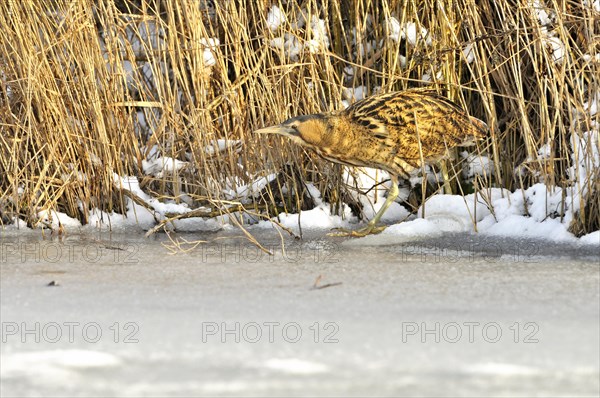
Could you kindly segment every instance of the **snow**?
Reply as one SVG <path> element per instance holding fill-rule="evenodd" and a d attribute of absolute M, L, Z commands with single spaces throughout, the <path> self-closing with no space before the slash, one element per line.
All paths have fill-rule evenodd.
<path fill-rule="evenodd" d="M 344 88 L 343 91 L 343 95 L 345 99 L 351 102 L 353 102 L 361 100 L 365 98 L 366 96 L 367 91 L 367 87 L 365 86 L 356 86 L 358 87 L 350 88 Z"/>
<path fill-rule="evenodd" d="M 524 237 L 540 239 L 545 239 L 551 241 L 574 241 L 575 237 L 570 233 L 566 229 L 559 219 L 548 219 L 542 222 L 537 221 L 533 218 L 519 215 L 509 215 L 496 223 L 492 224 L 482 232 L 483 234 L 507 237 Z"/>
<path fill-rule="evenodd" d="M 400 31 L 401 29 L 399 21 L 394 17 L 391 17 L 387 19 L 387 28 L 389 32 L 389 38 L 397 42 L 400 40 Z"/>
<path fill-rule="evenodd" d="M 551 33 L 545 33 L 542 37 L 546 45 L 550 49 L 553 61 L 557 63 L 562 61 L 565 53 L 565 46 L 561 39 L 555 36 Z"/>
<path fill-rule="evenodd" d="M 343 71 L 345 78 L 348 79 L 353 77 L 355 73 L 354 68 L 355 67 L 350 66 L 346 66 Z"/>
<path fill-rule="evenodd" d="M 561 215 L 563 191 L 559 188 L 551 191 L 543 184 L 536 184 L 524 191 L 520 190 L 511 193 L 506 190 L 495 188 L 466 196 L 441 194 L 430 197 L 419 210 L 417 219 L 390 226 L 384 231 L 383 235 L 395 235 L 401 238 L 411 236 L 415 238 L 436 237 L 445 232 L 461 233 L 478 231 L 481 235 L 499 236 L 513 238 L 517 237 L 541 239 L 558 242 L 578 242 L 572 233 L 567 231 L 568 226 L 573 217 L 572 211 L 567 207 L 565 213 Z M 594 244 L 599 242 L 600 235 L 593 233 L 580 240 L 585 244 Z"/>
<path fill-rule="evenodd" d="M 155 224 L 154 215 L 144 207 L 127 198 L 126 200 L 127 212 L 125 215 L 113 212 L 109 213 L 96 208 L 91 210 L 88 218 L 89 226 L 101 230 L 118 230 L 122 229 L 127 230 L 131 228 L 136 229 L 141 229 L 146 230 L 152 228 Z"/>
<path fill-rule="evenodd" d="M 553 61 L 556 63 L 562 62 L 566 52 L 565 43 L 557 36 L 557 32 L 552 29 L 553 20 L 555 16 L 547 11 L 548 9 L 542 1 L 539 0 L 529 1 L 530 7 L 534 10 L 541 28 L 540 30 L 541 34 L 541 39 L 544 44 L 549 50 Z"/>
<path fill-rule="evenodd" d="M 405 38 L 410 45 L 416 46 L 417 42 L 423 40 L 428 47 L 432 44 L 431 37 L 428 31 L 423 26 L 419 29 L 415 23 L 409 22 L 404 25 L 402 32 L 402 38 Z"/>
<path fill-rule="evenodd" d="M 443 75 L 442 71 L 439 70 L 435 72 L 435 76 L 433 78 L 431 73 L 425 73 L 421 76 L 421 80 L 424 82 L 440 81 L 443 80 Z"/>
<path fill-rule="evenodd" d="M 296 36 L 290 33 L 286 33 L 281 37 L 277 37 L 270 40 L 269 45 L 273 48 L 284 51 L 291 61 L 298 61 L 298 56 L 302 51 L 303 47 L 302 45 Z"/>
<path fill-rule="evenodd" d="M 220 45 L 220 40 L 217 38 L 203 38 L 199 41 L 203 48 L 203 58 L 205 67 L 210 67 L 216 64 L 215 52 L 216 48 Z"/>
<path fill-rule="evenodd" d="M 350 224 L 347 220 L 352 218 L 351 210 L 346 206 L 344 206 L 344 217 L 332 215 L 330 209 L 330 205 L 322 201 L 321 194 L 315 186 L 311 184 L 307 184 L 308 191 L 315 202 L 316 207 L 310 210 L 302 211 L 301 214 L 287 214 L 281 213 L 278 217 L 274 217 L 273 220 L 277 220 L 281 225 L 299 233 L 300 227 L 305 230 L 316 229 L 349 228 Z M 260 221 L 256 227 L 260 229 L 268 229 L 275 228 L 275 225 L 269 221 Z"/>
<path fill-rule="evenodd" d="M 598 245 L 599 248 L 600 246 L 600 230 L 599 230 L 583 236 L 580 238 L 579 242 L 583 244 L 594 245 Z"/>
<path fill-rule="evenodd" d="M 450 220 L 449 227 L 459 226 L 461 230 L 473 230 L 473 221 L 480 221 L 491 213 L 487 203 L 502 196 L 502 190 L 495 188 L 484 194 L 470 194 L 463 197 L 459 195 L 451 195 L 441 194 L 432 196 L 425 202 L 425 206 L 421 206 L 418 213 L 421 218 L 424 214 L 427 219 L 433 218 L 440 220 Z M 441 227 L 445 230 L 449 229 Z"/>
<path fill-rule="evenodd" d="M 204 149 L 205 153 L 209 155 L 213 155 L 218 152 L 224 152 L 231 148 L 234 148 L 237 154 L 241 149 L 241 145 L 243 144 L 243 140 L 235 140 L 217 139 L 211 144 L 207 145 Z"/>
<path fill-rule="evenodd" d="M 274 218 L 282 225 L 298 233 L 301 225 L 301 229 L 316 229 L 325 230 L 335 228 L 350 228 L 350 223 L 341 217 L 332 215 L 330 211 L 330 206 L 326 204 L 321 204 L 310 210 L 304 211 L 300 214 L 287 214 L 281 213 L 278 217 Z M 269 221 L 260 221 L 257 225 L 258 228 L 275 228 L 275 225 Z M 345 207 L 345 216 L 348 218 L 352 216 L 349 208 Z"/>
<path fill-rule="evenodd" d="M 356 48 L 355 53 L 354 51 L 355 56 L 363 58 L 368 56 L 368 55 L 372 53 L 373 49 L 376 48 L 377 44 L 375 40 L 370 41 L 362 42 L 355 43 Z"/>
<path fill-rule="evenodd" d="M 286 42 L 285 41 L 284 37 L 277 37 L 275 38 L 270 40 L 270 46 L 273 48 L 282 50 L 286 48 L 285 45 Z"/>
<path fill-rule="evenodd" d="M 405 239 L 409 237 L 416 239 L 426 237 L 436 237 L 448 232 L 457 233 L 472 233 L 476 231 L 482 235 L 544 239 L 551 241 L 577 242 L 577 239 L 566 229 L 573 218 L 573 211 L 569 204 L 562 204 L 564 195 L 572 195 L 568 189 L 556 188 L 550 191 L 544 184 L 538 183 L 525 190 L 519 189 L 512 193 L 504 189 L 494 188 L 463 196 L 439 194 L 430 197 L 418 211 L 416 219 L 397 203 L 393 203 L 386 213 L 382 221 L 386 223 L 399 223 L 390 226 L 383 232 L 384 240 L 390 240 L 387 236 L 392 235 Z M 325 229 L 341 227 L 357 228 L 356 222 L 346 207 L 344 218 L 331 215 L 329 206 L 320 199 L 320 193 L 312 186 L 311 192 L 317 203 L 317 208 L 297 214 L 280 215 L 279 220 L 284 226 L 297 230 L 299 221 L 304 229 Z M 377 191 L 373 190 L 367 195 L 357 195 L 364 207 L 363 211 L 366 219 L 371 219 L 383 203 L 389 184 L 382 184 Z M 385 180 L 388 176 L 383 172 L 378 179 L 373 176 L 374 171 L 368 169 L 353 177 L 345 173 L 346 183 L 355 186 L 362 191 L 372 188 L 374 183 Z M 598 235 L 591 234 L 582 243 L 592 243 L 598 239 Z M 273 226 L 268 222 L 264 221 L 258 224 L 265 229 Z M 368 243 L 380 238 L 374 237 L 366 237 Z M 348 181 L 354 178 L 354 184 Z"/>
<path fill-rule="evenodd" d="M 543 145 L 538 149 L 538 159 L 542 159 L 541 160 L 550 158 L 552 153 L 550 143 L 547 143 Z"/>
<path fill-rule="evenodd" d="M 215 232 L 223 229 L 227 225 L 223 217 L 219 216 L 220 217 L 208 218 L 204 218 L 196 217 L 192 218 L 175 220 L 171 223 L 175 230 L 179 232 Z M 167 227 L 170 229 L 170 226 Z"/>
<path fill-rule="evenodd" d="M 311 15 L 311 24 L 310 24 L 312 35 L 312 39 L 310 42 L 317 45 L 317 49 L 328 49 L 330 44 L 329 38 L 327 32 L 327 28 L 325 22 L 325 20 L 321 19 L 314 15 Z"/>
<path fill-rule="evenodd" d="M 598 53 L 593 56 L 587 53 L 583 55 L 583 59 L 587 62 L 600 62 L 600 53 Z"/>
<path fill-rule="evenodd" d="M 52 210 L 42 210 L 38 212 L 38 216 L 41 222 L 48 225 L 53 229 L 58 229 L 61 224 L 65 228 L 78 228 L 82 226 L 79 220 L 69 217 L 66 213 L 59 212 Z M 41 227 L 47 225 L 38 225 Z"/>
<path fill-rule="evenodd" d="M 401 25 L 395 17 L 391 17 L 387 20 L 387 24 L 389 33 L 389 38 L 398 43 L 401 39 L 405 39 L 410 46 L 415 47 L 419 42 L 423 42 L 429 47 L 432 43 L 431 36 L 426 28 L 417 26 L 414 22 L 408 22 Z"/>
<path fill-rule="evenodd" d="M 572 133 L 570 140 L 572 150 L 571 157 L 574 165 L 568 169 L 568 175 L 573 180 L 583 184 L 589 181 L 593 178 L 593 172 L 600 167 L 600 144 L 599 139 L 600 135 L 600 131 L 596 130 L 579 133 Z"/>
<path fill-rule="evenodd" d="M 329 49 L 330 41 L 325 20 L 319 18 L 315 15 L 311 15 L 309 26 L 310 37 L 302 38 L 303 34 L 299 31 L 306 23 L 306 13 L 301 12 L 296 23 L 291 23 L 292 32 L 286 32 L 281 36 L 269 40 L 269 46 L 275 49 L 283 50 L 288 58 L 292 61 L 297 61 L 301 52 L 305 50 L 313 54 L 318 54 Z M 272 31 L 277 30 L 281 24 L 286 21 L 285 15 L 281 12 L 277 6 L 273 6 L 267 18 L 267 24 Z"/>
<path fill-rule="evenodd" d="M 285 15 L 277 5 L 273 5 L 269 11 L 267 17 L 267 24 L 268 28 L 272 31 L 276 31 L 283 23 L 285 23 L 287 19 Z"/>
<path fill-rule="evenodd" d="M 152 175 L 158 178 L 163 177 L 164 173 L 173 173 L 174 171 L 178 171 L 188 166 L 188 162 L 182 161 L 164 156 L 166 157 L 159 157 L 153 160 L 142 160 L 142 167 L 144 174 L 148 175 Z"/>
<path fill-rule="evenodd" d="M 594 11 L 600 13 L 600 0 L 584 0 L 583 2 L 584 6 L 593 8 Z"/>
<path fill-rule="evenodd" d="M 409 179 L 410 185 L 414 187 L 415 186 L 423 182 L 422 172 L 424 171 L 428 182 L 434 184 L 438 182 L 443 180 L 442 174 L 441 172 L 435 173 L 429 165 L 424 165 L 423 170 L 419 169 L 414 171 Z"/>
<path fill-rule="evenodd" d="M 12 224 L 7 225 L 3 225 L 3 231 L 7 229 L 13 229 L 17 230 L 22 229 L 29 229 L 26 222 L 17 217 L 14 217 L 12 221 L 13 221 Z"/>
<path fill-rule="evenodd" d="M 475 54 L 474 47 L 473 43 L 468 43 L 463 49 L 463 55 L 465 59 L 465 60 L 468 64 L 472 63 L 475 59 Z"/>
<path fill-rule="evenodd" d="M 493 164 L 489 158 L 484 155 L 474 154 L 470 154 L 466 151 L 464 151 L 459 154 L 464 160 L 462 167 L 462 172 L 463 178 L 467 179 L 471 179 L 477 175 L 486 176 L 493 175 L 494 171 Z"/>
<path fill-rule="evenodd" d="M 330 205 L 322 201 L 320 191 L 312 184 L 306 184 L 308 190 L 316 205 L 316 207 L 310 210 L 301 212 L 301 214 L 281 214 L 273 219 L 278 221 L 282 225 L 295 231 L 299 232 L 299 225 L 304 229 L 320 229 L 343 228 L 349 227 L 349 222 L 346 220 L 352 217 L 350 209 L 344 205 L 344 217 L 332 215 L 330 209 Z M 274 224 L 269 221 L 260 221 L 257 225 L 258 228 L 274 228 Z"/>
<path fill-rule="evenodd" d="M 354 199 L 359 201 L 363 205 L 362 214 L 366 220 L 371 220 L 384 204 L 388 191 L 391 186 L 391 181 L 387 172 L 369 168 L 359 168 L 351 171 L 345 167 L 342 179 L 346 185 L 353 188 L 350 192 Z M 397 222 L 405 219 L 409 216 L 409 212 L 397 202 L 391 204 L 380 220 L 385 223 Z M 405 199 L 408 195 L 408 191 L 402 189 L 396 201 Z"/>
<path fill-rule="evenodd" d="M 539 21 L 542 26 L 550 25 L 552 23 L 553 15 L 549 14 L 546 10 L 548 9 L 541 0 L 535 0 L 534 1 L 530 1 L 530 5 L 536 13 Z"/>
<path fill-rule="evenodd" d="M 420 218 L 414 220 L 393 225 L 385 229 L 382 234 L 385 235 L 392 235 L 410 239 L 419 238 L 441 236 L 444 232 L 439 228 L 438 224 L 427 219 Z"/>

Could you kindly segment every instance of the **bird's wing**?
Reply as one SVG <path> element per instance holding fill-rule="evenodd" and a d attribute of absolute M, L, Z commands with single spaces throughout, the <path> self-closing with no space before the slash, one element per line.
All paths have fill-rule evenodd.
<path fill-rule="evenodd" d="M 343 112 L 355 122 L 365 127 L 377 138 L 381 139 L 392 140 L 398 148 L 398 153 L 407 159 L 419 159 L 422 153 L 424 159 L 435 159 L 444 155 L 449 148 L 482 138 L 486 135 L 484 122 L 476 123 L 455 103 L 431 90 L 421 89 L 403 91 L 373 96 L 357 102 Z"/>

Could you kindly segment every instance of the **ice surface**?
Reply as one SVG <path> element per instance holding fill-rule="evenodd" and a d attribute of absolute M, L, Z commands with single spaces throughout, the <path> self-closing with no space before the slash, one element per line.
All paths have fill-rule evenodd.
<path fill-rule="evenodd" d="M 285 239 L 285 254 L 278 234 L 264 229 L 258 240 L 275 253 L 270 257 L 240 238 L 240 232 L 179 235 L 188 241 L 203 240 L 210 242 L 190 252 L 170 256 L 163 245 L 171 244 L 164 234 L 141 240 L 130 234 L 68 235 L 63 241 L 42 240 L 39 232 L 2 237 L 5 259 L 0 268 L 0 309 L 3 331 L 0 395 L 5 396 L 325 396 L 597 396 L 599 392 L 599 331 L 598 251 L 576 245 L 468 234 L 441 235 L 402 243 L 398 238 L 389 245 L 353 245 L 362 239 L 326 238 L 322 233 L 306 234 L 303 240 Z M 64 248 L 62 261 L 52 262 L 31 252 L 36 243 L 41 254 L 50 248 Z M 103 332 L 98 342 L 86 342 L 94 333 L 83 334 L 83 327 L 96 324 Z M 50 342 L 57 324 L 62 333 L 58 341 Z M 34 332 L 9 334 L 10 329 L 23 327 Z M 72 343 L 65 323 L 75 324 Z M 322 289 L 312 288 L 320 274 L 318 285 L 336 284 Z M 421 218 L 412 225 L 429 224 Z M 46 286 L 53 279 L 59 286 Z M 36 321 L 40 331 L 36 342 Z"/>
<path fill-rule="evenodd" d="M 295 358 L 273 358 L 268 360 L 264 364 L 264 366 L 269 369 L 288 374 L 307 375 L 319 373 L 325 373 L 329 371 L 328 367 L 322 363 L 312 362 Z"/>

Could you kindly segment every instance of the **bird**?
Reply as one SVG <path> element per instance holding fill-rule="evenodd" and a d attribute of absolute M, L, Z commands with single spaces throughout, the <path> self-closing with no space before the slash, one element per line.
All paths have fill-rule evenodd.
<path fill-rule="evenodd" d="M 358 101 L 343 110 L 291 117 L 280 124 L 255 130 L 255 134 L 271 134 L 287 137 L 293 142 L 310 149 L 327 160 L 347 166 L 381 169 L 389 173 L 392 184 L 383 205 L 366 227 L 351 231 L 343 230 L 333 235 L 360 237 L 381 232 L 386 227 L 377 225 L 385 212 L 397 197 L 399 179 L 408 179 L 413 171 L 420 169 L 425 164 L 435 163 L 449 157 L 449 150 L 457 146 L 471 146 L 488 135 L 487 123 L 469 115 L 457 104 L 431 89 L 415 88 L 408 90 L 377 94 Z"/>

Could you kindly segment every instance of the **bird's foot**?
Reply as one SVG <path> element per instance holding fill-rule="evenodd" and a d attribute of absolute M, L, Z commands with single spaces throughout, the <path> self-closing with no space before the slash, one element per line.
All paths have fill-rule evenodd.
<path fill-rule="evenodd" d="M 343 237 L 364 237 L 371 234 L 378 234 L 382 232 L 386 227 L 386 226 L 367 225 L 366 227 L 355 230 L 350 230 L 342 228 L 335 228 L 333 232 L 328 233 L 328 236 Z"/>

